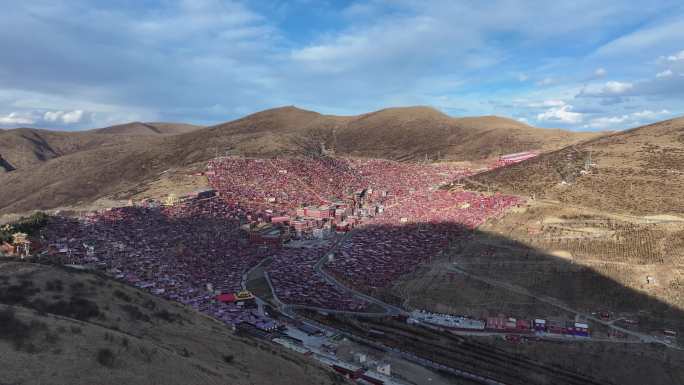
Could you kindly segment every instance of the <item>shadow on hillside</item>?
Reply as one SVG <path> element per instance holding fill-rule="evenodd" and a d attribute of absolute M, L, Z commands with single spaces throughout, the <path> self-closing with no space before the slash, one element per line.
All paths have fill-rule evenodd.
<path fill-rule="evenodd" d="M 533 305 L 526 307 L 528 312 L 535 312 L 535 302 L 539 309 L 558 308 L 560 313 L 571 313 L 563 307 L 600 318 L 600 312 L 610 312 L 610 320 L 621 318 L 637 321 L 638 325 L 627 327 L 658 335 L 661 340 L 664 329 L 684 330 L 684 310 L 663 301 L 653 296 L 626 286 L 609 275 L 590 266 L 581 264 L 583 259 L 561 258 L 515 240 L 477 230 L 470 230 L 458 223 L 420 223 L 402 226 L 371 225 L 355 230 L 359 235 L 373 239 L 382 234 L 394 234 L 397 241 L 387 245 L 378 244 L 377 248 L 393 258 L 403 259 L 407 265 L 416 263 L 410 259 L 418 257 L 422 264 L 414 269 L 403 268 L 404 274 L 393 276 L 391 280 L 416 280 L 428 273 L 429 266 L 438 264 L 449 270 L 428 279 L 424 295 L 449 300 L 448 290 L 463 291 L 447 287 L 472 284 L 477 287 L 495 289 L 530 299 Z M 635 272 L 623 264 L 605 263 L 602 267 L 612 275 L 634 282 L 634 275 L 645 284 L 648 276 L 657 276 L 658 272 L 643 271 Z M 365 292 L 377 295 L 387 295 L 387 290 L 368 287 L 359 287 Z M 440 242 L 448 243 L 448 249 L 438 257 L 428 258 L 433 250 L 437 255 Z M 357 263 L 372 264 L 373 252 L 358 257 Z M 506 309 L 495 307 L 481 309 L 493 316 Z M 518 314 L 520 318 L 543 318 L 545 314 L 541 312 L 534 314 Z M 656 292 L 667 290 L 669 283 L 656 281 Z M 411 233 L 431 234 L 415 239 Z M 384 297 L 391 302 L 400 303 L 399 298 Z M 592 259 L 601 259 L 601 254 L 598 250 Z M 668 267 L 664 264 L 653 270 L 661 270 Z M 370 241 L 369 249 L 376 247 Z M 436 282 L 433 278 L 443 279 Z"/>
<path fill-rule="evenodd" d="M 3 168 L 6 172 L 10 172 L 16 170 L 16 168 L 0 155 L 0 168 Z"/>
<path fill-rule="evenodd" d="M 41 161 L 45 161 L 51 158 L 45 155 L 50 153 L 53 157 L 59 155 L 59 153 L 53 149 L 51 145 L 45 139 L 38 135 L 34 133 L 32 137 L 26 135 L 22 135 L 22 137 L 33 144 L 34 148 L 33 152 L 36 157 Z"/>
<path fill-rule="evenodd" d="M 357 280 L 353 286 L 390 302 L 401 304 L 403 299 L 387 294 L 388 290 L 363 287 L 359 282 L 371 282 L 374 286 L 387 288 L 399 280 L 425 280 L 426 287 L 415 292 L 428 300 L 457 302 L 479 294 L 499 296 L 498 301 L 482 309 L 487 314 L 459 313 L 476 317 L 497 316 L 501 313 L 523 319 L 544 318 L 554 315 L 572 322 L 568 309 L 573 309 L 582 313 L 611 312 L 613 317 L 627 312 L 629 318 L 637 320 L 639 332 L 659 334 L 661 340 L 664 328 L 680 330 L 684 327 L 684 311 L 654 297 L 630 288 L 600 272 L 543 252 L 511 239 L 477 230 L 471 231 L 460 224 L 443 222 L 400 225 L 367 225 L 354 231 L 351 237 L 364 237 L 368 240 L 349 267 L 337 271 L 356 271 L 360 274 L 370 274 L 363 279 Z M 101 244 L 96 247 L 96 253 L 109 257 L 111 242 L 135 243 L 137 250 L 149 249 L 144 254 L 171 257 L 168 263 L 186 273 L 197 265 L 205 272 L 222 270 L 228 254 L 215 251 L 229 249 L 235 251 L 252 246 L 237 241 L 239 220 L 221 217 L 220 212 L 208 213 L 221 207 L 218 201 L 215 206 L 177 217 L 166 216 L 156 209 L 124 209 L 133 215 L 124 220 L 115 220 L 98 224 L 84 232 L 68 225 L 74 231 L 53 231 L 53 238 L 97 239 Z M 563 355 L 574 349 L 593 360 L 586 375 L 613 378 L 612 383 L 647 383 L 617 381 L 610 375 L 600 375 L 601 371 L 618 360 L 605 351 L 594 351 L 590 344 L 559 344 L 555 349 L 566 349 L 549 361 L 543 356 L 540 360 L 549 365 L 570 366 L 572 371 L 580 370 L 571 359 L 566 360 Z M 516 290 L 527 291 L 535 296 L 559 300 L 565 308 L 558 312 L 548 311 L 555 306 L 541 300 L 528 300 L 524 307 L 503 307 L 512 295 L 533 298 L 529 295 L 515 294 Z M 632 350 L 630 358 L 643 360 L 643 376 L 652 376 L 648 383 L 657 384 L 674 383 L 670 380 L 662 380 L 661 368 Z M 684 377 L 680 359 L 674 364 L 666 362 L 664 368 Z M 244 264 L 256 264 L 275 250 L 262 250 L 251 261 L 243 260 Z M 121 256 L 121 262 L 133 263 L 140 258 L 139 252 L 134 255 Z M 374 275 L 383 270 L 382 264 L 391 264 L 395 273 Z M 429 265 L 443 264 L 437 275 L 429 275 Z M 602 333 L 607 337 L 606 328 L 593 323 L 594 335 Z M 246 254 L 235 253 L 231 258 L 244 258 Z M 625 376 L 622 368 L 616 367 L 613 371 Z M 328 263 L 326 271 L 333 272 L 335 266 Z M 446 247 L 448 251 L 430 259 Z M 624 372 L 634 373 L 636 369 L 629 367 Z M 347 282 L 355 281 L 352 275 L 345 278 Z"/>
<path fill-rule="evenodd" d="M 368 241 L 360 245 L 354 261 L 341 265 L 336 276 L 354 287 L 373 295 L 387 295 L 387 288 L 399 280 L 419 279 L 431 261 L 435 264 L 444 264 L 445 270 L 428 283 L 426 295 L 449 300 L 449 296 L 428 288 L 442 285 L 441 291 L 458 296 L 465 281 L 477 287 L 492 287 L 500 291 L 510 291 L 506 284 L 539 297 L 556 299 L 569 308 L 585 314 L 605 312 L 613 313 L 611 317 L 623 317 L 639 322 L 638 329 L 661 332 L 665 329 L 684 330 L 684 310 L 645 293 L 626 286 L 602 272 L 568 258 L 561 258 L 508 238 L 477 230 L 470 230 L 458 223 L 443 222 L 400 225 L 367 225 L 353 231 L 352 240 L 364 238 Z M 72 237 L 85 240 L 99 235 L 97 254 L 112 254 L 106 245 L 116 241 L 141 245 L 154 244 L 160 255 L 182 255 L 190 261 L 195 259 L 218 264 L 223 263 L 214 251 L 230 249 L 237 251 L 256 248 L 238 240 L 241 221 L 237 218 L 229 219 L 196 211 L 187 216 L 171 217 L 162 214 L 156 209 L 124 209 L 135 214 L 124 221 L 117 220 L 96 225 L 90 231 L 61 234 L 59 228 L 54 228 L 48 238 Z M 633 280 L 634 273 L 623 264 L 606 264 L 609 274 Z M 639 270 L 639 279 L 645 283 L 648 276 L 658 277 L 669 266 L 663 265 L 652 272 Z M 656 292 L 671 290 L 664 278 L 655 282 Z M 352 272 L 359 266 L 366 266 L 355 276 L 341 277 L 340 272 Z M 543 313 L 533 314 L 519 314 L 521 318 L 544 317 Z M 391 273 L 380 274 L 384 265 L 392 265 Z M 549 308 L 548 301 L 536 300 L 542 308 Z M 482 308 L 495 316 L 498 308 Z M 328 263 L 325 270 L 335 274 L 334 266 Z M 390 302 L 401 303 L 400 299 L 382 298 Z M 260 249 L 259 255 L 268 255 L 271 251 Z M 61 229 L 78 228 L 74 224 Z M 593 259 L 601 259 L 598 250 Z M 516 295 L 532 298 L 529 294 Z M 365 287 L 361 282 L 370 283 Z"/>
<path fill-rule="evenodd" d="M 356 287 L 389 303 L 432 311 L 462 315 L 483 319 L 501 316 L 527 320 L 541 318 L 558 325 L 577 321 L 589 323 L 593 338 L 604 343 L 506 342 L 497 337 L 471 340 L 475 344 L 482 344 L 546 365 L 563 368 L 586 377 L 578 382 L 562 376 L 540 379 L 529 373 L 522 375 L 525 384 L 540 383 L 570 384 L 587 383 L 616 384 L 664 384 L 679 383 L 684 377 L 684 355 L 678 350 L 666 348 L 663 344 L 665 329 L 684 331 L 684 310 L 655 297 L 626 286 L 607 274 L 499 235 L 468 229 L 457 223 L 422 223 L 409 225 L 372 225 L 357 229 L 355 235 L 375 239 L 374 235 L 395 233 L 395 242 L 368 242 L 368 252 L 356 255 L 359 275 L 372 271 L 383 271 L 382 263 L 375 264 L 375 269 L 369 269 L 374 258 L 379 262 L 389 256 L 400 265 L 417 266 L 387 279 L 393 287 L 381 288 L 380 279 L 376 280 L 378 288 L 364 287 L 357 282 Z M 429 259 L 430 252 L 443 242 L 448 244 L 448 251 Z M 410 234 L 423 232 L 422 242 Z M 353 286 L 353 276 L 347 276 L 346 283 Z M 621 329 L 609 329 L 608 322 L 613 323 Z M 334 272 L 334 266 L 328 264 L 325 271 Z M 608 313 L 609 320 L 601 319 L 601 313 Z M 584 317 L 574 318 L 577 314 L 590 316 L 588 320 Z M 638 343 L 642 337 L 650 343 Z M 509 368 L 512 373 L 523 369 Z M 388 251 L 374 253 L 372 249 Z M 683 344 L 681 338 L 673 343 Z M 385 321 L 387 328 L 394 327 Z M 440 307 L 439 303 L 452 305 Z M 415 257 L 421 262 L 415 265 Z"/>

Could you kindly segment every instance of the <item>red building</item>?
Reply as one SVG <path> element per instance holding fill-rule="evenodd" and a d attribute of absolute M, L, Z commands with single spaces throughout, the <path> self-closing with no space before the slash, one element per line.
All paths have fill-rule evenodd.
<path fill-rule="evenodd" d="M 525 160 L 533 158 L 539 155 L 535 152 L 521 152 L 519 153 L 509 154 L 500 156 L 494 166 L 496 167 L 500 167 L 509 165 L 521 162 Z"/>
<path fill-rule="evenodd" d="M 341 374 L 345 377 L 352 380 L 356 380 L 360 378 L 361 378 L 365 371 L 361 368 L 354 370 L 350 368 L 345 367 L 337 365 L 332 365 L 332 368 L 337 372 Z"/>
<path fill-rule="evenodd" d="M 487 329 L 496 330 L 505 330 L 506 326 L 506 321 L 507 320 L 502 317 L 488 317 L 486 321 L 486 327 Z"/>
<path fill-rule="evenodd" d="M 281 223 L 285 223 L 290 221 L 290 217 L 288 216 L 274 216 L 276 217 L 271 217 L 271 223 L 276 224 Z"/>

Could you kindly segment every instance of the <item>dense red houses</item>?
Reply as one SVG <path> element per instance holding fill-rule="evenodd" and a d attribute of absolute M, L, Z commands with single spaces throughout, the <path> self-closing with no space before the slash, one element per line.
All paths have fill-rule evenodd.
<path fill-rule="evenodd" d="M 316 263 L 329 253 L 334 235 L 354 230 L 349 239 L 333 255 L 325 268 L 347 284 L 369 292 L 389 285 L 398 277 L 412 271 L 447 247 L 450 241 L 522 201 L 517 197 L 439 190 L 439 186 L 471 172 L 451 165 L 408 164 L 384 160 L 326 159 L 253 159 L 225 157 L 210 161 L 206 174 L 213 189 L 200 190 L 181 200 L 172 200 L 165 206 L 151 200 L 140 206 L 113 209 L 85 216 L 79 220 L 59 219 L 48 227 L 45 236 L 55 253 L 67 263 L 95 265 L 132 284 L 167 298 L 188 304 L 226 322 L 259 324 L 256 314 L 239 307 L 228 297 L 240 290 L 242 277 L 249 269 L 270 256 L 266 271 L 278 298 L 286 303 L 328 309 L 363 311 L 368 305 L 329 283 L 315 270 Z M 289 247 L 288 242 L 301 239 L 315 242 L 307 247 Z"/>

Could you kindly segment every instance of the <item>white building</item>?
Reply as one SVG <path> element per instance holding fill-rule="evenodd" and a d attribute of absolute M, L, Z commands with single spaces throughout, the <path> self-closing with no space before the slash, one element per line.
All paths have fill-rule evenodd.
<path fill-rule="evenodd" d="M 391 367 L 390 363 L 386 362 L 379 362 L 376 368 L 376 371 L 379 373 L 389 376 L 391 375 Z"/>

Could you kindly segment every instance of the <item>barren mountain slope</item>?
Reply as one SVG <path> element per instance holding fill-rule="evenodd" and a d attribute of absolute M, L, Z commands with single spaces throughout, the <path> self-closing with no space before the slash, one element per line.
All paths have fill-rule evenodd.
<path fill-rule="evenodd" d="M 428 107 L 389 108 L 388 109 L 347 119 L 346 125 L 337 132 L 337 148 L 339 152 L 365 156 L 387 157 L 410 160 L 435 159 L 466 160 L 477 160 L 517 151 L 557 149 L 565 145 L 596 136 L 596 133 L 576 133 L 559 130 L 535 128 L 511 119 L 492 116 L 461 118 L 452 118 Z"/>
<path fill-rule="evenodd" d="M 88 149 L 112 145 L 130 143 L 131 139 L 126 136 L 102 135 L 93 134 L 88 132 L 65 132 L 26 128 L 8 130 L 0 130 L 0 155 L 10 164 L 17 169 L 29 168 L 54 158 Z M 0 169 L 0 174 L 5 170 Z"/>
<path fill-rule="evenodd" d="M 559 130 L 535 128 L 510 119 L 495 117 L 453 118 L 429 107 L 390 108 L 357 116 L 342 116 L 324 115 L 292 107 L 283 107 L 253 114 L 241 119 L 182 136 L 177 139 L 190 143 L 187 154 L 201 152 L 203 146 L 221 154 L 227 151 L 260 156 L 273 155 L 296 151 L 292 139 L 304 136 L 317 135 L 324 139 L 327 148 L 335 149 L 336 154 L 412 160 L 423 160 L 426 156 L 433 159 L 474 160 L 522 150 L 544 150 L 560 148 L 568 144 L 600 135 L 596 133 L 576 133 Z"/>
<path fill-rule="evenodd" d="M 131 123 L 87 131 L 71 132 L 26 128 L 7 130 L 0 130 L 0 154 L 14 169 L 21 169 L 31 167 L 53 158 L 86 150 L 107 146 L 118 145 L 147 140 L 149 136 L 174 135 L 194 131 L 202 127 L 192 125 L 173 123 L 146 123 L 135 122 Z M 0 172 L 7 171 L 0 167 Z"/>
<path fill-rule="evenodd" d="M 0 175 L 0 213 L 20 212 L 35 209 L 45 209 L 91 201 L 112 193 L 124 198 L 141 185 L 155 180 L 165 171 L 173 168 L 180 169 L 226 153 L 253 156 L 275 156 L 298 152 L 292 140 L 319 134 L 329 148 L 334 148 L 339 155 L 349 155 L 383 157 L 407 160 L 423 160 L 426 154 L 433 159 L 437 157 L 459 160 L 473 160 L 519 150 L 543 149 L 564 143 L 584 139 L 586 135 L 534 128 L 508 119 L 489 117 L 485 118 L 453 119 L 431 108 L 419 107 L 389 109 L 353 117 L 328 116 L 292 107 L 284 107 L 261 112 L 230 122 L 178 135 L 148 136 L 121 135 L 129 142 L 91 148 L 61 156 L 27 170 L 18 170 Z M 116 135 L 98 135 L 109 137 Z"/>
<path fill-rule="evenodd" d="M 483 188 L 489 186 L 495 189 L 544 197 L 574 204 L 587 206 L 609 211 L 621 211 L 638 214 L 684 213 L 684 118 L 678 118 L 601 137 L 546 154 L 513 166 L 494 170 L 473 178 L 473 186 Z M 592 161 L 596 166 L 587 166 Z"/>
<path fill-rule="evenodd" d="M 106 195 L 131 189 L 143 181 L 159 176 L 167 167 L 164 163 L 169 159 L 163 156 L 164 140 L 160 138 L 154 141 L 149 140 L 121 145 L 106 146 L 61 156 L 27 169 L 18 169 L 8 173 L 0 174 L 0 204 L 4 213 L 21 212 L 59 207 L 63 205 L 73 205 L 90 201 Z"/>
<path fill-rule="evenodd" d="M 343 380 L 311 360 L 266 342 L 235 335 L 227 326 L 184 306 L 164 300 L 137 289 L 98 275 L 27 263 L 1 262 L 0 267 L 0 354 L 3 358 L 0 376 L 3 383 L 42 384 L 229 384 L 343 384 Z"/>
<path fill-rule="evenodd" d="M 201 126 L 179 123 L 153 122 L 148 123 L 140 122 L 133 122 L 129 123 L 98 129 L 90 130 L 91 133 L 126 135 L 172 135 L 191 132 L 201 128 Z"/>

